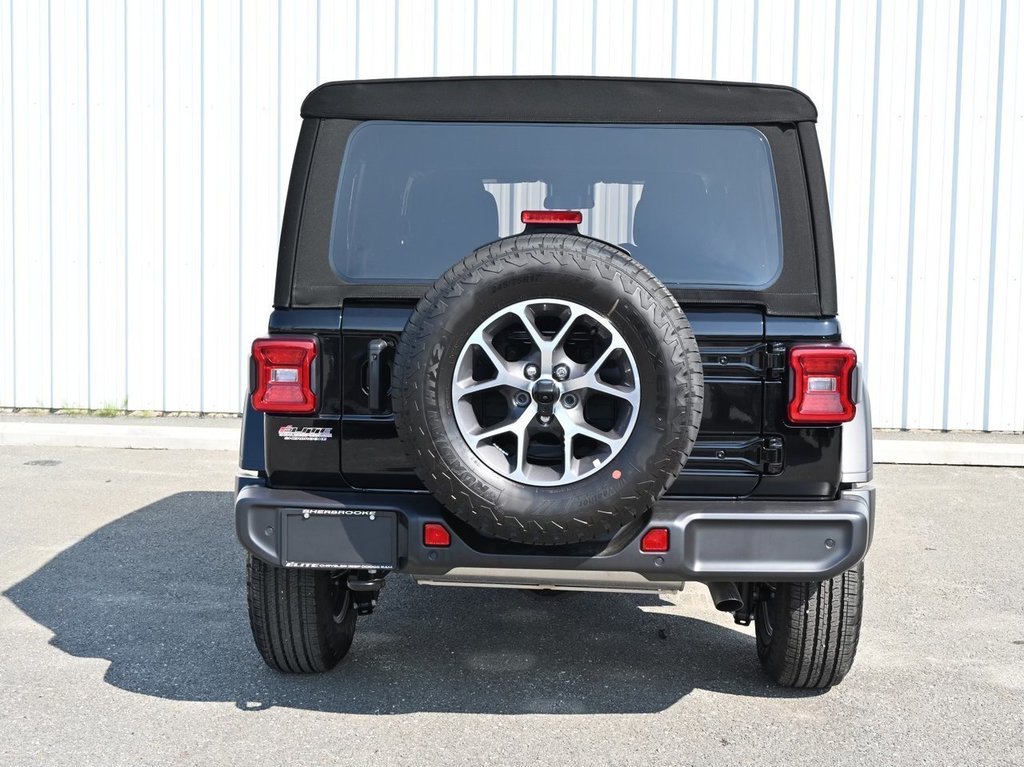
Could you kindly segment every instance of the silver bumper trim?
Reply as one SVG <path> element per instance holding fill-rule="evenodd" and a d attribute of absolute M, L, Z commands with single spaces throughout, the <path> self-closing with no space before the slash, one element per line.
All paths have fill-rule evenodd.
<path fill-rule="evenodd" d="M 684 583 L 680 580 L 652 581 L 635 572 L 586 571 L 468 567 L 457 567 L 443 575 L 413 578 L 421 585 L 512 588 L 525 589 L 544 589 L 578 591 L 600 591 L 634 593 L 661 592 L 674 592 L 682 590 Z"/>

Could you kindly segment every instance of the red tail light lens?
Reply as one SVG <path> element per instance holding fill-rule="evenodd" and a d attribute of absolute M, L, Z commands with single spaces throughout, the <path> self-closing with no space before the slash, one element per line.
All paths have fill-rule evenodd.
<path fill-rule="evenodd" d="M 451 543 L 451 539 L 449 531 L 440 523 L 428 523 L 424 524 L 423 535 L 423 542 L 425 547 L 448 547 Z"/>
<path fill-rule="evenodd" d="M 317 354 L 316 339 L 288 337 L 257 339 L 252 346 L 252 354 L 255 364 L 255 387 L 252 396 L 252 405 L 258 412 L 301 414 L 316 412 L 316 396 L 312 386 L 312 366 Z"/>
<path fill-rule="evenodd" d="M 793 380 L 792 396 L 788 408 L 788 420 L 795 424 L 832 425 L 851 421 L 855 415 L 856 407 L 852 396 L 853 374 L 857 361 L 856 352 L 851 348 L 839 346 L 806 346 L 792 348 L 790 352 L 790 364 Z"/>
<path fill-rule="evenodd" d="M 521 214 L 521 220 L 523 224 L 571 225 L 579 225 L 582 221 L 582 212 L 573 210 L 524 210 Z"/>
<path fill-rule="evenodd" d="M 642 552 L 649 553 L 656 553 L 667 552 L 669 549 L 669 530 L 666 528 L 652 528 L 645 533 L 641 540 L 640 547 Z"/>

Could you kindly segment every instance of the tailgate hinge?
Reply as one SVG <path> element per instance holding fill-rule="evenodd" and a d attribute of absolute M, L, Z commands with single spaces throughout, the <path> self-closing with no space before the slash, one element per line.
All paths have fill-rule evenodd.
<path fill-rule="evenodd" d="M 782 377 L 785 372 L 786 366 L 786 347 L 785 343 L 775 342 L 768 345 L 766 356 L 766 372 L 769 379 L 778 379 Z"/>
<path fill-rule="evenodd" d="M 762 465 L 762 469 L 765 474 L 774 475 L 781 473 L 784 465 L 783 454 L 783 441 L 781 437 L 777 436 L 764 437 L 760 451 L 760 460 Z"/>

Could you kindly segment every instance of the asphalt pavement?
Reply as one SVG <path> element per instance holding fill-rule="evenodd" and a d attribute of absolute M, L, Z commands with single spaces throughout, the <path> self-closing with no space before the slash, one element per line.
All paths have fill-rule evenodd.
<path fill-rule="evenodd" d="M 670 596 L 576 594 L 542 597 L 517 591 L 418 587 L 404 577 L 390 578 L 377 612 L 360 620 L 352 652 L 332 674 L 289 678 L 266 669 L 251 643 L 245 607 L 243 553 L 233 537 L 231 493 L 234 457 L 225 452 L 130 450 L 7 446 L 0 456 L 0 765 L 236 764 L 313 765 L 797 765 L 1024 764 L 1024 554 L 1024 468 L 877 467 L 879 508 L 874 545 L 867 561 L 865 624 L 857 663 L 844 684 L 823 694 L 779 689 L 761 675 L 752 632 L 715 611 L 702 585 Z"/>

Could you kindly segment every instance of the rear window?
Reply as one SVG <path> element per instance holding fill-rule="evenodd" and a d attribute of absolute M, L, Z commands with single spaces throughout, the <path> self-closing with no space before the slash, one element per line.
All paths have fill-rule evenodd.
<path fill-rule="evenodd" d="M 350 136 L 343 158 L 332 227 L 330 257 L 333 270 L 348 283 L 433 281 L 450 266 L 481 245 L 523 231 L 522 210 L 569 209 L 582 211 L 581 233 L 622 246 L 670 286 L 758 289 L 772 284 L 782 269 L 782 238 L 777 189 L 768 140 L 756 128 L 739 126 L 666 126 L 383 122 L 362 123 Z"/>

